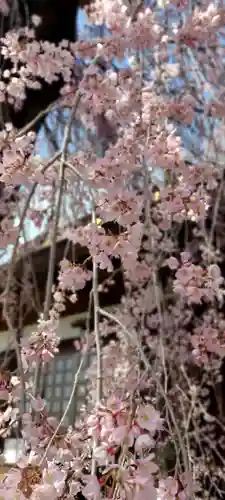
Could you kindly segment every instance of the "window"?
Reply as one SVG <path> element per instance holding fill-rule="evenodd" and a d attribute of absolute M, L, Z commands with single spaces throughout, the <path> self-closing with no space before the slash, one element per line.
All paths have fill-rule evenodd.
<path fill-rule="evenodd" d="M 76 351 L 72 345 L 71 341 L 62 343 L 67 345 L 61 347 L 60 351 L 50 363 L 46 364 L 46 368 L 42 378 L 43 388 L 42 396 L 45 399 L 49 415 L 54 416 L 59 420 L 63 415 L 71 395 L 75 375 L 79 366 L 81 358 L 80 352 Z M 72 402 L 66 417 L 64 421 L 65 425 L 73 425 L 79 410 L 85 402 L 87 395 L 87 382 L 86 371 L 89 364 L 88 356 L 83 366 Z M 12 436 L 4 439 L 1 455 L 5 463 L 9 465 L 15 464 L 21 454 L 24 450 L 24 443 L 23 439 L 19 438 L 12 432 Z M 27 400 L 27 406 L 26 411 L 30 411 L 30 404 Z"/>
<path fill-rule="evenodd" d="M 68 404 L 72 391 L 74 383 L 74 379 L 81 360 L 81 356 L 80 352 L 76 351 L 70 340 L 62 343 L 67 345 L 65 346 L 61 346 L 60 351 L 53 359 L 53 360 L 46 364 L 40 378 L 39 393 L 45 401 L 49 415 L 61 419 Z M 73 425 L 80 409 L 86 401 L 87 393 L 87 380 L 86 371 L 90 361 L 87 355 L 87 358 L 83 365 L 79 378 L 75 393 L 69 409 L 64 420 L 64 425 Z M 30 411 L 30 403 L 27 399 L 26 406 L 26 411 Z M 32 378 L 34 377 L 34 373 L 32 369 Z"/>
<path fill-rule="evenodd" d="M 59 420 L 61 418 L 68 404 L 72 391 L 74 382 L 74 378 L 79 366 L 81 358 L 81 354 L 75 351 L 73 345 L 71 347 L 61 351 L 51 362 L 47 364 L 43 378 L 43 396 L 46 401 L 47 407 L 50 415 L 58 418 Z M 85 374 L 87 366 L 87 361 L 82 369 L 74 396 L 66 417 L 64 421 L 65 425 L 73 424 L 80 408 L 85 403 L 87 392 L 87 382 Z"/>

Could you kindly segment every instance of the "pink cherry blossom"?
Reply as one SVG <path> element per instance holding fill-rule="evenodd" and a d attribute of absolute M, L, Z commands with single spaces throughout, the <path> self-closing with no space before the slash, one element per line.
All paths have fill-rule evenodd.
<path fill-rule="evenodd" d="M 174 478 L 169 476 L 164 480 L 160 480 L 159 484 L 158 493 L 157 499 L 162 500 L 175 500 L 177 496 L 178 490 L 178 483 Z"/>
<path fill-rule="evenodd" d="M 31 500 L 47 500 L 50 498 L 53 500 L 57 500 L 58 496 L 58 494 L 56 489 L 54 486 L 47 483 L 46 483 L 44 484 L 43 484 L 35 486 L 34 490 L 31 496 Z"/>
<path fill-rule="evenodd" d="M 62 494 L 65 484 L 66 477 L 67 473 L 63 470 L 53 464 L 49 463 L 51 464 L 48 464 L 48 468 L 43 471 L 43 482 L 54 487 L 58 497 Z"/>
<path fill-rule="evenodd" d="M 135 500 L 157 500 L 157 492 L 154 486 L 153 485 L 151 480 L 144 485 L 137 485 L 134 497 Z"/>
<path fill-rule="evenodd" d="M 153 435 L 155 434 L 156 430 L 160 429 L 162 424 L 162 420 L 160 416 L 160 413 L 151 405 L 145 405 L 147 406 L 142 406 L 138 409 L 137 414 L 137 422 L 140 427 L 147 430 Z"/>
<path fill-rule="evenodd" d="M 96 477 L 94 476 L 89 476 L 88 481 L 85 487 L 83 488 L 82 493 L 88 500 L 99 500 L 100 498 L 100 485 Z"/>
<path fill-rule="evenodd" d="M 166 263 L 169 267 L 172 270 L 176 270 L 179 265 L 179 264 L 178 260 L 174 257 L 169 257 L 171 258 L 167 259 Z"/>
<path fill-rule="evenodd" d="M 147 434 L 140 434 L 142 435 L 138 436 L 135 442 L 135 451 L 137 452 L 141 452 L 145 449 L 150 449 L 154 447 L 155 443 L 155 442 L 152 438 L 152 437 Z"/>

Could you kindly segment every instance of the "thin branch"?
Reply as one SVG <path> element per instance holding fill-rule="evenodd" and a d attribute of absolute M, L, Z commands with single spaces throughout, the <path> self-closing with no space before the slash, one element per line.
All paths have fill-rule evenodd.
<path fill-rule="evenodd" d="M 94 330 L 96 350 L 97 365 L 96 376 L 96 405 L 100 404 L 102 397 L 102 360 L 101 343 L 99 327 L 99 303 L 98 280 L 98 268 L 97 263 L 95 257 L 93 257 L 93 279 L 92 292 L 93 296 L 94 316 Z M 92 456 L 92 463 L 91 472 L 93 476 L 96 471 L 96 460 Z M 92 223 L 96 225 L 96 219 L 95 208 L 93 205 L 92 214 Z M 94 440 L 93 445 L 94 450 L 98 443 L 96 440 Z"/>
<path fill-rule="evenodd" d="M 47 107 L 43 110 L 38 113 L 34 119 L 29 122 L 23 129 L 21 129 L 17 135 L 17 138 L 22 136 L 27 133 L 43 118 L 50 112 L 54 110 L 56 108 L 60 101 L 60 99 L 58 99 L 52 103 Z"/>
<path fill-rule="evenodd" d="M 99 328 L 99 304 L 98 281 L 98 269 L 95 257 L 93 259 L 93 294 L 94 316 L 94 329 L 96 349 L 97 363 L 97 378 L 96 399 L 96 403 L 99 404 L 102 398 L 102 363 L 101 342 Z M 95 211 L 93 208 L 92 221 L 95 225 L 96 221 Z"/>
<path fill-rule="evenodd" d="M 56 208 L 52 232 L 50 253 L 49 260 L 49 264 L 46 288 L 43 319 L 47 321 L 51 305 L 52 295 L 52 289 L 54 277 L 56 255 L 57 239 L 57 234 L 59 222 L 62 203 L 63 196 L 65 163 L 67 155 L 67 150 L 70 137 L 71 129 L 73 122 L 74 116 L 77 110 L 80 101 L 81 95 L 78 89 L 76 96 L 74 104 L 66 127 L 63 142 L 61 153 L 60 165 L 59 170 L 59 189 L 56 204 Z M 33 394 L 36 395 L 37 390 L 41 371 L 41 363 L 39 362 L 36 366 L 34 381 L 34 390 Z"/>
<path fill-rule="evenodd" d="M 56 205 L 56 209 L 53 228 L 52 235 L 52 243 L 51 247 L 49 261 L 50 259 L 49 266 L 47 282 L 45 302 L 44 309 L 44 319 L 46 320 L 48 316 L 51 303 L 51 299 L 53 280 L 54 271 L 55 267 L 56 247 L 57 233 L 62 201 L 63 191 L 64 172 L 67 153 L 67 149 L 69 141 L 71 129 L 75 113 L 79 104 L 81 96 L 78 90 L 74 105 L 71 112 L 65 131 L 62 149 L 61 156 L 60 166 L 59 171 L 59 181 L 60 185 Z"/>

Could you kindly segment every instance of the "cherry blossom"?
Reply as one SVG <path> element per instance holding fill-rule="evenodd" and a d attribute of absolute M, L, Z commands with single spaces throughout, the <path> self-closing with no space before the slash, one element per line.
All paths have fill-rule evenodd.
<path fill-rule="evenodd" d="M 86 485 L 82 491 L 83 495 L 88 499 L 94 500 L 98 500 L 100 497 L 100 485 L 96 477 L 94 476 L 95 477 L 90 476 Z"/>
<path fill-rule="evenodd" d="M 57 104 L 60 112 L 66 107 L 72 114 L 56 155 L 45 163 L 34 154 L 36 138 L 30 123 L 20 132 L 10 123 L 3 123 L 0 134 L 1 212 L 1 249 L 13 245 L 13 257 L 9 269 L 1 269 L 1 275 L 5 290 L 2 294 L 3 314 L 16 352 L 18 368 L 16 377 L 1 372 L 0 397 L 3 403 L 0 419 L 3 438 L 21 427 L 21 435 L 30 449 L 0 481 L 0 497 L 4 499 L 71 500 L 81 493 L 88 500 L 182 500 L 193 497 L 200 487 L 197 497 L 218 494 L 224 465 L 223 400 L 223 361 L 225 353 L 224 288 L 224 214 L 223 203 L 224 65 L 221 38 L 224 33 L 224 5 L 201 2 L 197 7 L 182 0 L 167 1 L 148 6 L 146 2 L 125 2 L 121 0 L 96 0 L 93 6 L 84 1 L 91 22 L 104 24 L 108 29 L 106 37 L 56 43 L 34 38 L 44 20 L 34 14 L 26 27 L 11 26 L 10 1 L 2 0 L 0 6 L 5 32 L 1 39 L 2 71 L 0 77 L 0 98 L 3 110 L 24 111 L 30 91 L 40 92 L 43 85 L 63 85 Z M 69 428 L 48 413 L 48 403 L 37 392 L 32 373 L 42 371 L 60 351 L 60 316 L 66 312 L 68 298 L 76 307 L 86 290 L 91 290 L 84 337 L 75 345 L 81 357 L 88 354 L 88 397 Z M 34 250 L 39 240 L 21 245 L 27 219 L 41 232 L 46 220 L 51 261 L 48 267 L 46 298 L 40 305 L 37 325 L 31 335 L 18 337 L 30 305 L 29 300 L 36 285 L 30 277 L 33 271 L 27 264 L 27 250 Z M 120 304 L 108 310 L 99 305 L 122 269 L 125 293 Z M 70 257 L 65 253 L 55 277 L 54 263 L 58 241 L 65 237 L 73 250 Z M 20 185 L 31 192 L 19 193 L 15 203 L 10 201 L 15 187 Z M 46 189 L 37 204 L 32 202 L 39 184 Z M 23 276 L 17 277 L 17 263 L 24 263 Z M 126 54 L 129 68 L 117 69 Z M 71 200 L 70 215 L 64 213 L 67 197 Z M 30 411 L 22 409 L 22 399 L 28 400 Z M 173 464 L 170 472 L 166 464 L 167 454 Z M 90 208 L 92 216 L 80 220 L 80 215 L 87 214 Z M 74 381 L 80 385 L 79 369 Z M 211 405 L 209 386 L 215 400 Z M 62 121 L 57 117 L 53 129 Z M 43 202 L 49 204 L 48 209 L 41 207 Z M 160 169 L 161 181 L 155 174 Z M 20 223 L 15 225 L 15 213 Z"/>
<path fill-rule="evenodd" d="M 156 431 L 156 430 L 160 429 L 162 422 L 160 415 L 160 413 L 151 405 L 145 405 L 147 406 L 142 406 L 138 409 L 137 416 L 137 422 L 140 427 L 147 430 L 152 434 L 154 435 Z"/>

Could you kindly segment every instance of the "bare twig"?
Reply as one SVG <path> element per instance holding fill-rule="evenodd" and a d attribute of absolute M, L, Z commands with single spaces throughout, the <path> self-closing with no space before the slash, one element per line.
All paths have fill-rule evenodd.
<path fill-rule="evenodd" d="M 21 129 L 17 135 L 17 137 L 21 137 L 22 136 L 28 132 L 43 118 L 50 112 L 54 110 L 58 105 L 60 101 L 60 99 L 58 99 L 52 103 L 47 107 L 43 110 L 38 113 L 34 118 L 34 119 L 29 122 L 23 129 Z"/>
<path fill-rule="evenodd" d="M 96 351 L 97 362 L 96 385 L 96 402 L 97 406 L 101 401 L 102 397 L 102 361 L 101 342 L 99 328 L 99 304 L 98 281 L 98 269 L 95 257 L 93 257 L 93 280 L 92 291 L 93 295 L 94 317 L 94 328 Z M 91 471 L 94 476 L 96 469 L 96 461 L 93 456 L 92 461 L 92 466 Z M 96 220 L 95 208 L 93 205 L 92 214 L 92 223 L 95 224 Z M 97 447 L 97 443 L 94 439 L 93 448 Z"/>
<path fill-rule="evenodd" d="M 98 270 L 95 258 L 93 258 L 93 294 L 94 316 L 94 324 L 95 342 L 96 346 L 97 364 L 97 380 L 96 399 L 96 403 L 99 404 L 101 400 L 102 396 L 102 363 L 101 344 L 99 328 L 99 305 L 98 282 Z M 92 222 L 95 223 L 95 211 L 93 210 Z"/>
<path fill-rule="evenodd" d="M 52 232 L 50 253 L 49 260 L 49 265 L 46 288 L 43 319 L 47 321 L 51 305 L 52 295 L 52 289 L 54 274 L 55 267 L 57 235 L 59 221 L 62 203 L 63 192 L 64 184 L 64 176 L 65 162 L 67 155 L 67 151 L 73 119 L 80 101 L 81 95 L 78 89 L 72 110 L 65 130 L 64 138 L 61 152 L 61 156 L 59 172 L 59 189 L 56 204 L 56 208 Z M 41 370 L 41 363 L 39 362 L 36 366 L 34 382 L 34 390 L 33 394 L 35 395 L 37 391 Z"/>

